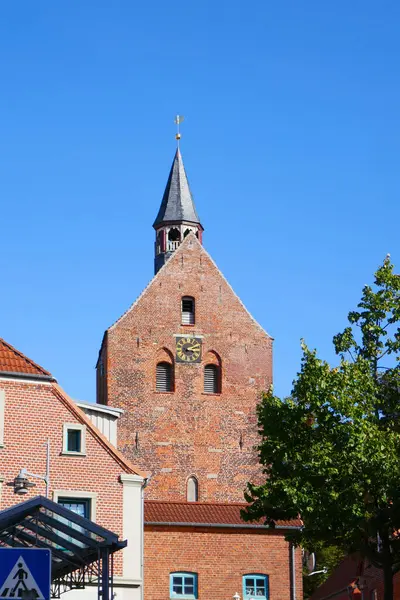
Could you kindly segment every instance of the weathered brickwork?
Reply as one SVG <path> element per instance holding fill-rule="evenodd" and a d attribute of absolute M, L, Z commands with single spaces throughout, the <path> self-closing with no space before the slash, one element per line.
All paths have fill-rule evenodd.
<path fill-rule="evenodd" d="M 0 510 L 4 509 L 40 494 L 45 496 L 45 483 L 38 479 L 29 479 L 37 485 L 24 496 L 14 494 L 13 489 L 5 484 L 13 480 L 21 468 L 26 468 L 29 472 L 44 475 L 46 470 L 46 441 L 50 439 L 50 500 L 55 491 L 96 493 L 96 521 L 105 527 L 117 533 L 122 537 L 123 487 L 119 480 L 119 476 L 124 470 L 97 440 L 93 436 L 89 428 L 86 429 L 86 456 L 63 455 L 63 423 L 81 423 L 58 398 L 52 383 L 30 383 L 17 380 L 13 381 L 0 378 L 0 391 L 5 391 L 4 447 L 0 447 L 0 477 L 2 481 L 0 499 Z M 116 575 L 121 574 L 122 552 L 115 554 Z"/>
<path fill-rule="evenodd" d="M 145 527 L 145 588 L 146 600 L 169 600 L 169 578 L 171 572 L 185 571 L 198 573 L 198 600 L 214 599 L 219 600 L 230 600 L 237 591 L 242 598 L 242 575 L 253 573 L 269 575 L 270 600 L 295 600 L 291 595 L 290 574 L 290 548 L 282 533 L 269 533 L 243 529 L 220 529 L 214 530 L 198 527 Z M 302 599 L 301 561 L 301 550 L 296 550 L 296 600 Z"/>
<path fill-rule="evenodd" d="M 106 389 L 100 384 L 98 401 L 105 401 L 126 411 L 119 423 L 119 448 L 137 465 L 152 472 L 152 479 L 146 490 L 146 498 L 177 500 L 186 497 L 186 479 L 193 474 L 199 480 L 199 501 L 243 501 L 243 491 L 247 482 L 260 476 L 254 445 L 258 444 L 256 408 L 261 392 L 269 387 L 272 379 L 272 340 L 251 317 L 196 238 L 191 233 L 153 280 L 132 308 L 107 331 L 100 354 L 105 370 Z M 184 364 L 175 362 L 176 335 L 197 336 L 202 340 L 202 361 L 198 364 Z M 174 391 L 167 393 L 156 392 L 156 364 L 167 355 L 174 364 Z M 205 363 L 221 361 L 222 387 L 220 394 L 203 393 L 203 375 Z M 195 325 L 181 325 L 181 300 L 184 295 L 195 298 Z"/>

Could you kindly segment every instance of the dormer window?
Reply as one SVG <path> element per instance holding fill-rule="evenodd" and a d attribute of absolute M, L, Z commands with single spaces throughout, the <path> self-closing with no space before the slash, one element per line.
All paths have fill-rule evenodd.
<path fill-rule="evenodd" d="M 186 296 L 182 298 L 181 313 L 181 323 L 184 325 L 193 325 L 195 322 L 195 301 L 193 297 Z"/>

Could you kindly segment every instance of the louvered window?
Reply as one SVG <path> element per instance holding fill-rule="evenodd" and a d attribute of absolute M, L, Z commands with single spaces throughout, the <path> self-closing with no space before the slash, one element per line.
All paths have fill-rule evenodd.
<path fill-rule="evenodd" d="M 209 393 L 220 393 L 220 371 L 219 367 L 213 364 L 205 365 L 204 372 L 204 392 Z"/>
<path fill-rule="evenodd" d="M 166 362 L 161 362 L 157 364 L 156 371 L 156 390 L 162 392 L 168 392 L 173 391 L 172 388 L 173 381 L 172 380 L 172 365 Z"/>
<path fill-rule="evenodd" d="M 182 324 L 187 325 L 191 325 L 195 323 L 195 303 L 194 298 L 190 297 L 182 297 Z"/>

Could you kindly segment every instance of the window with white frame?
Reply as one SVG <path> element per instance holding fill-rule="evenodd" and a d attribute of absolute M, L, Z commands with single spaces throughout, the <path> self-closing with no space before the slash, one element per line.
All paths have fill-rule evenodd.
<path fill-rule="evenodd" d="M 83 491 L 55 490 L 53 493 L 53 500 L 62 506 L 70 510 L 80 516 L 95 521 L 96 519 L 96 511 L 97 493 L 93 492 Z M 83 532 L 83 529 L 75 523 L 63 517 L 59 516 L 57 519 L 80 532 Z M 59 533 L 59 535 L 69 541 L 71 541 L 80 547 L 82 543 L 63 533 Z"/>
<path fill-rule="evenodd" d="M 269 600 L 269 580 L 267 575 L 261 574 L 247 574 L 243 576 L 243 600 Z"/>
<path fill-rule="evenodd" d="M 170 599 L 192 600 L 196 600 L 198 596 L 197 574 L 188 572 L 175 572 L 170 574 Z"/>
<path fill-rule="evenodd" d="M 80 455 L 86 455 L 86 426 L 82 424 L 76 423 L 65 423 L 63 426 L 63 454 Z"/>
<path fill-rule="evenodd" d="M 186 296 L 182 298 L 181 305 L 181 323 L 184 325 L 193 325 L 195 322 L 195 301 L 193 297 Z"/>

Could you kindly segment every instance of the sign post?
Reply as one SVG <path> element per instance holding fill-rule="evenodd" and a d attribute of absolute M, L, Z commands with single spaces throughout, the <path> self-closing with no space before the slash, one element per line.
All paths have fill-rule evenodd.
<path fill-rule="evenodd" d="M 51 551 L 47 549 L 31 548 L 17 548 L 0 548 L 0 600 L 50 600 L 51 568 Z"/>

